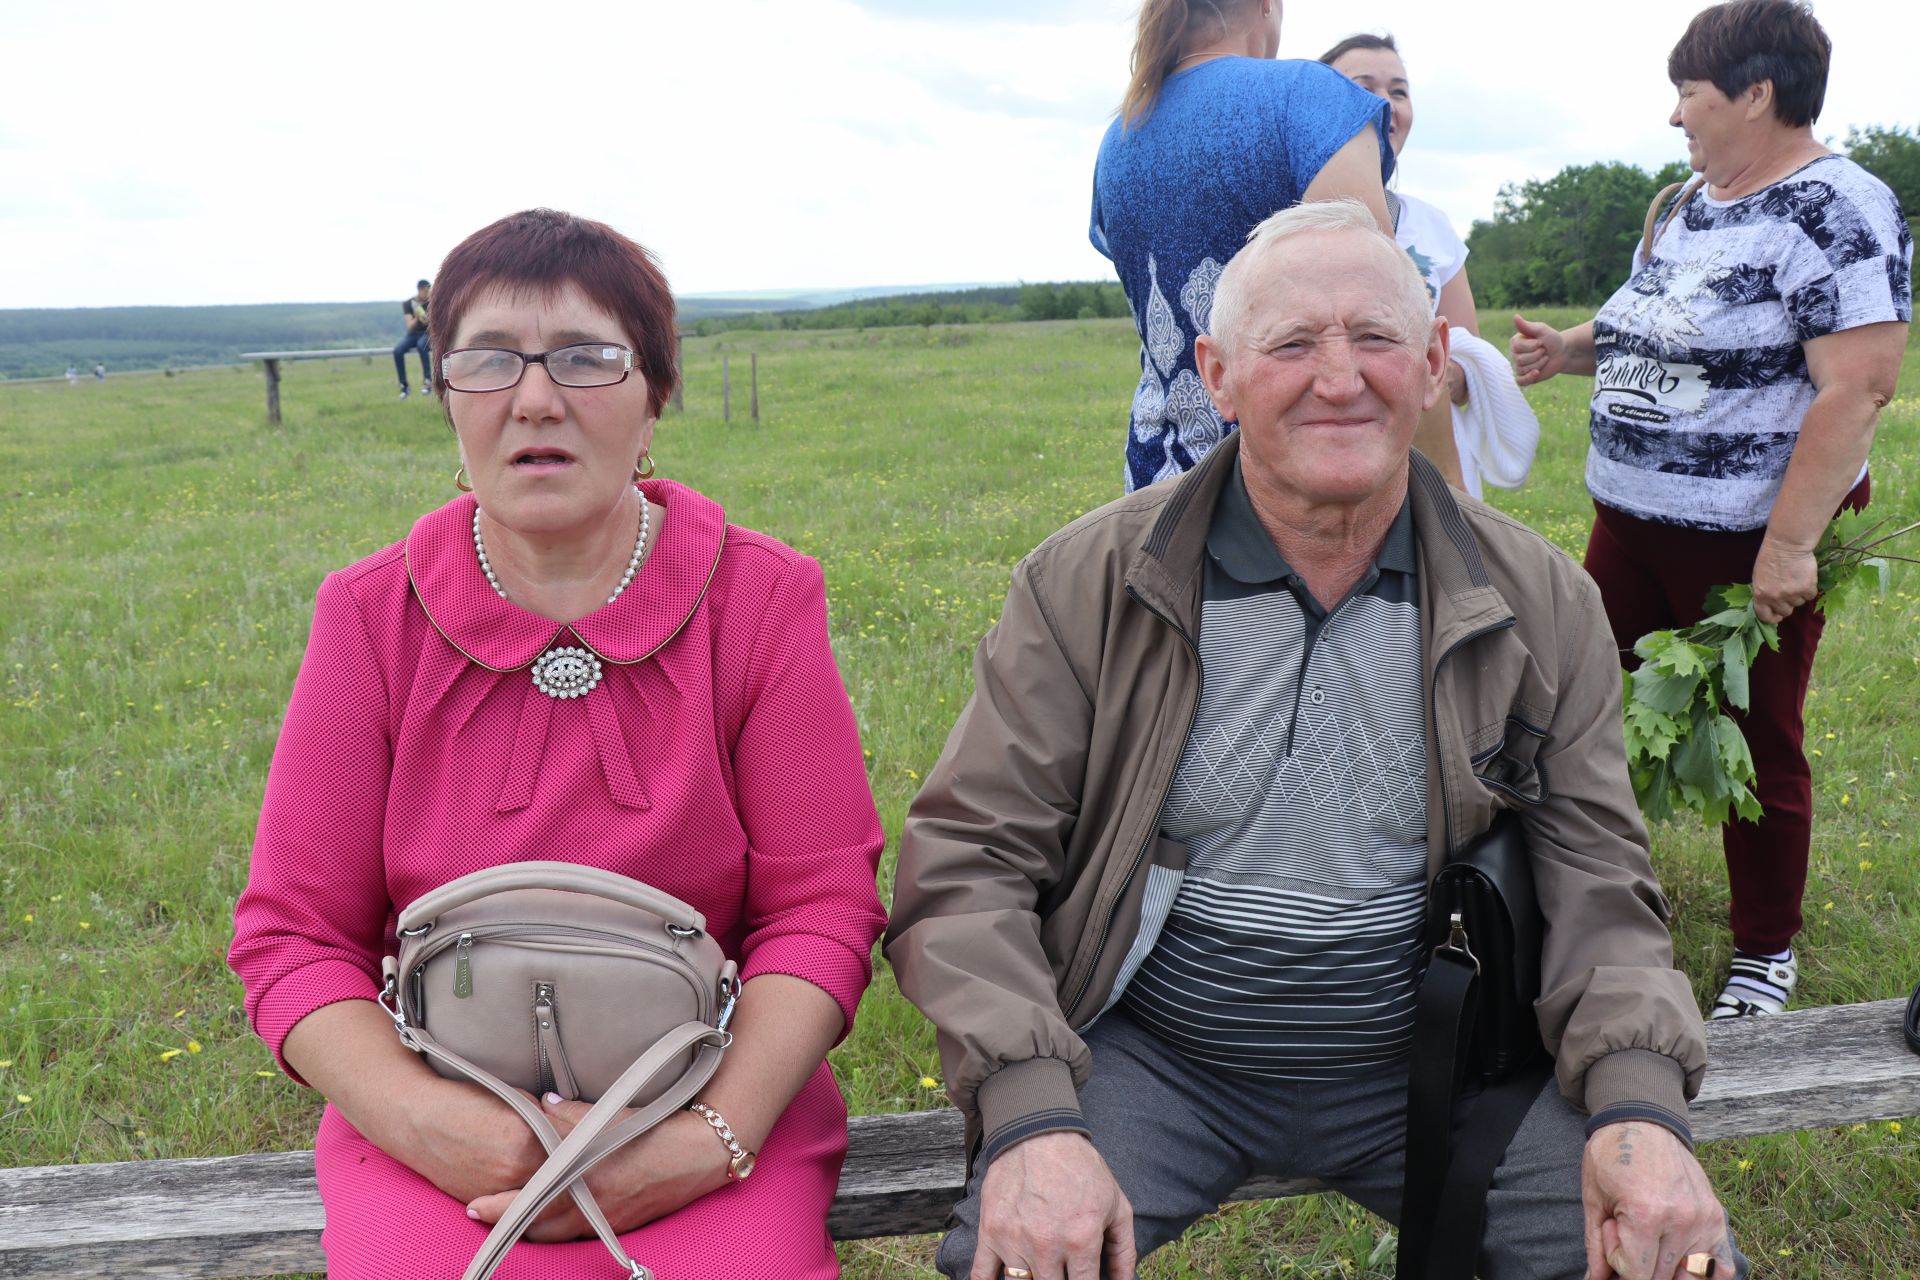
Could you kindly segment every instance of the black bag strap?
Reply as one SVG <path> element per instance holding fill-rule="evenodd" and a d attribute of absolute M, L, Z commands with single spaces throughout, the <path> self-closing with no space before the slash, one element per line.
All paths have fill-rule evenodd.
<path fill-rule="evenodd" d="M 1494 1175 L 1520 1125 L 1552 1075 L 1551 1065 L 1543 1058 L 1482 1093 L 1474 1105 L 1467 1129 L 1459 1135 L 1448 1167 L 1431 1238 L 1427 1276 L 1435 1279 L 1448 1275 L 1471 1276 L 1483 1236 L 1488 1195 Z"/>
<path fill-rule="evenodd" d="M 1465 1081 L 1478 1009 L 1478 964 L 1463 950 L 1444 945 L 1434 951 L 1417 997 L 1408 1090 L 1406 1160 L 1396 1280 L 1440 1280 L 1440 1274 L 1426 1269 L 1450 1157 L 1454 1104 Z M 1459 1276 L 1470 1277 L 1474 1259 L 1471 1254 Z"/>
<path fill-rule="evenodd" d="M 1472 1280 L 1483 1234 L 1487 1195 L 1495 1172 L 1512 1139 L 1552 1072 L 1544 1057 L 1483 1092 L 1475 1105 L 1470 1128 L 1454 1143 L 1455 1104 L 1471 1073 L 1479 997 L 1479 965 L 1464 948 L 1444 945 L 1435 949 L 1417 999 L 1408 1091 L 1406 1156 L 1396 1280 Z"/>

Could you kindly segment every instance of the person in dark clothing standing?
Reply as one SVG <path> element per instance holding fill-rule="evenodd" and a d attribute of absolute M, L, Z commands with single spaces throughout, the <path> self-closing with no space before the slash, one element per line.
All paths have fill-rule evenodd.
<path fill-rule="evenodd" d="M 425 393 L 431 395 L 433 390 L 430 343 L 428 333 L 428 312 L 430 281 L 423 279 L 417 282 L 417 293 L 402 302 L 402 313 L 407 327 L 405 334 L 392 351 L 400 388 L 399 399 L 408 399 L 409 390 L 405 358 L 409 350 L 418 350 Z"/>

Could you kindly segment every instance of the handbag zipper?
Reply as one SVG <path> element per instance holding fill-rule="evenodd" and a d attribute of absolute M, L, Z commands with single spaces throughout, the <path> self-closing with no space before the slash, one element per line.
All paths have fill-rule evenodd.
<path fill-rule="evenodd" d="M 548 982 L 535 983 L 533 1010 L 535 1024 L 537 1093 L 554 1092 L 569 1100 L 578 1096 L 578 1089 L 567 1059 L 560 1035 L 555 997 L 555 984 Z"/>
<path fill-rule="evenodd" d="M 456 947 L 456 971 L 453 992 L 456 998 L 469 998 L 473 990 L 471 968 L 471 957 L 473 934 L 469 931 L 459 935 Z"/>

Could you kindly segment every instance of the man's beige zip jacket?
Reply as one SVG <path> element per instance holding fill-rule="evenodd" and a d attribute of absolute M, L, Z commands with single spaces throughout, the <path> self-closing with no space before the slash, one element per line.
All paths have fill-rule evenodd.
<path fill-rule="evenodd" d="M 947 1090 L 969 1120 L 969 1150 L 991 1156 L 1025 1136 L 1079 1125 L 1076 1089 L 1090 1069 L 1080 1034 L 1112 1001 L 1117 973 L 1138 931 L 1149 865 L 1184 869 L 1185 848 L 1159 835 L 1160 816 L 1200 698 L 1199 631 L 1206 532 L 1239 444 L 1235 434 L 1182 479 L 1153 486 L 1087 514 L 1048 539 L 1016 567 L 1003 613 L 976 653 L 974 691 L 905 823 L 886 952 L 903 990 L 936 1024 Z M 1683 1116 L 1707 1063 L 1701 1021 L 1685 977 L 1672 968 L 1667 903 L 1656 882 L 1624 762 L 1618 659 L 1596 587 L 1577 565 L 1531 530 L 1448 487 L 1416 453 L 1409 482 L 1418 561 L 1429 767 L 1427 782 L 1429 876 L 1488 827 L 1500 809 L 1519 811 L 1547 924 L 1537 1013 L 1563 1095 L 1589 1111 L 1635 1102 Z"/>

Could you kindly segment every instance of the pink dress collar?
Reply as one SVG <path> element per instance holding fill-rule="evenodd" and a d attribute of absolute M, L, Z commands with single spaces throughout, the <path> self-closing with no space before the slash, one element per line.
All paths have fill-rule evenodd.
<path fill-rule="evenodd" d="M 419 518 L 405 541 L 406 566 L 414 594 L 431 623 L 446 640 L 475 663 L 498 672 L 524 669 L 569 631 L 604 661 L 623 666 L 650 657 L 685 626 L 712 580 L 725 539 L 725 512 L 718 503 L 674 481 L 654 478 L 639 485 L 646 498 L 669 513 L 633 582 L 616 600 L 569 624 L 557 624 L 499 597 L 481 572 L 471 536 L 476 499 L 466 494 Z"/>

